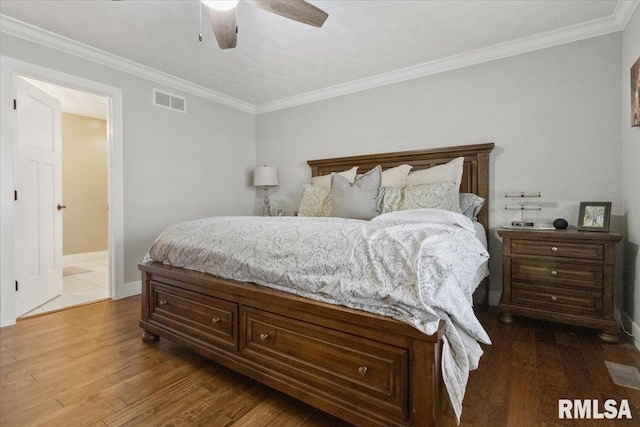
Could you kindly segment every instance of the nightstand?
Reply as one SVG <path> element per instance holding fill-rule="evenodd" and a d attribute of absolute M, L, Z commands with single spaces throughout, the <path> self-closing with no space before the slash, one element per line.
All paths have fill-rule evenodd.
<path fill-rule="evenodd" d="M 598 336 L 602 342 L 617 343 L 620 327 L 613 317 L 613 283 L 616 245 L 621 239 L 620 234 L 569 230 L 552 230 L 548 231 L 503 229 L 497 232 L 503 239 L 502 253 L 503 261 L 503 289 L 499 308 L 501 322 L 511 324 L 513 314 L 598 329 L 602 331 Z"/>

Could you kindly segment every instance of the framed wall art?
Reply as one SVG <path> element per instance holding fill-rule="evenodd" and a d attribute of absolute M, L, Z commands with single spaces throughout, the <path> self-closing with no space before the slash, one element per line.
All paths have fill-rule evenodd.
<path fill-rule="evenodd" d="M 610 222 L 611 206 L 611 202 L 581 202 L 580 207 L 578 223 L 578 230 L 585 231 L 591 231 L 608 232 Z"/>
<path fill-rule="evenodd" d="M 640 59 L 640 57 L 631 68 L 631 102 L 632 122 L 632 126 L 635 127 L 640 126 Z"/>

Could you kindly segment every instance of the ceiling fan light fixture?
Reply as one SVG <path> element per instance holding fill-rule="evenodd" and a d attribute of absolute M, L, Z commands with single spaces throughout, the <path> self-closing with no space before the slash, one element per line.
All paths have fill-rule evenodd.
<path fill-rule="evenodd" d="M 233 9 L 238 4 L 239 0 L 203 0 L 202 2 L 208 7 L 220 11 L 225 11 Z"/>

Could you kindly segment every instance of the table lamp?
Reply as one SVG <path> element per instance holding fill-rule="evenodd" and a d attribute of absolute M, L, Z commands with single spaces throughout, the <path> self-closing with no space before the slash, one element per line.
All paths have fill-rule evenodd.
<path fill-rule="evenodd" d="M 265 166 L 256 167 L 254 174 L 254 181 L 253 185 L 256 187 L 263 187 L 264 191 L 264 195 L 263 216 L 271 216 L 270 205 L 268 194 L 269 187 L 279 186 L 277 169 L 274 167 Z"/>

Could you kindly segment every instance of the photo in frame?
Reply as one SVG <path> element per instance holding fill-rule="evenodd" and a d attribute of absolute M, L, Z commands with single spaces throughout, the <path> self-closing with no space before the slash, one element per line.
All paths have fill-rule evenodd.
<path fill-rule="evenodd" d="M 583 231 L 589 231 L 608 232 L 609 228 L 611 211 L 611 202 L 581 202 L 580 207 L 578 223 L 578 230 Z"/>
<path fill-rule="evenodd" d="M 631 103 L 632 123 L 632 127 L 640 126 L 640 59 L 640 57 L 631 68 Z"/>

